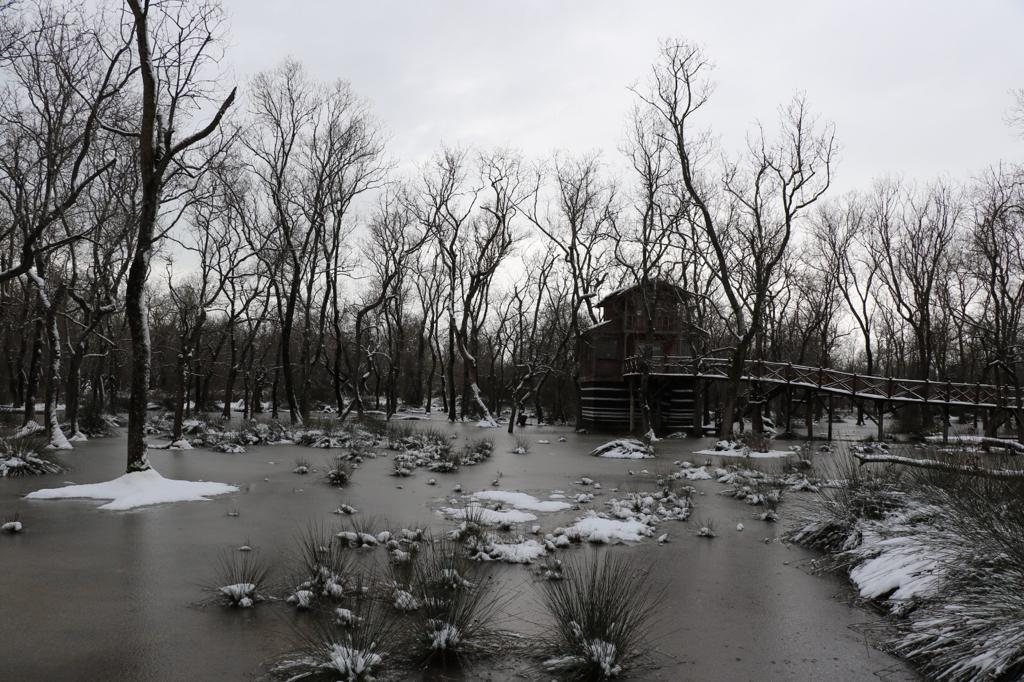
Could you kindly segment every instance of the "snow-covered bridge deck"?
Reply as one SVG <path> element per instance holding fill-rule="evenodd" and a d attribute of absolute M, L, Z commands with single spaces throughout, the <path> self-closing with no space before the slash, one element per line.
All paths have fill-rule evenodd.
<path fill-rule="evenodd" d="M 884 377 L 845 372 L 833 369 L 759 360 L 747 360 L 744 364 L 743 381 L 781 385 L 851 398 L 894 403 L 912 403 L 948 406 L 1017 409 L 1018 399 L 1011 387 L 986 384 Z M 726 358 L 707 358 L 684 356 L 665 356 L 650 358 L 632 357 L 625 358 L 623 376 L 636 376 L 646 371 L 649 375 L 664 376 L 685 376 L 714 380 L 727 380 L 731 361 Z"/>

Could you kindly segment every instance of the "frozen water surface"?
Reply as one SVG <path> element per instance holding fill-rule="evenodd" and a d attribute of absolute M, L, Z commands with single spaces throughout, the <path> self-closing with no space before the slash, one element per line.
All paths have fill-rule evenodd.
<path fill-rule="evenodd" d="M 218 552 L 247 544 L 269 556 L 283 573 L 297 533 L 310 519 L 340 526 L 345 521 L 332 513 L 342 501 L 358 509 L 360 516 L 397 527 L 418 523 L 441 531 L 459 523 L 437 511 L 453 505 L 449 499 L 456 482 L 466 491 L 512 491 L 545 501 L 556 489 L 571 497 L 582 492 L 599 494 L 580 508 L 538 513 L 522 532 L 539 523 L 545 532 L 571 524 L 589 509 L 603 511 L 604 502 L 629 490 L 654 490 L 657 472 L 677 470 L 672 461 L 693 459 L 693 451 L 714 446 L 714 439 L 664 440 L 655 445 L 660 457 L 643 462 L 650 474 L 640 474 L 636 462 L 589 456 L 609 437 L 575 434 L 569 428 L 528 427 L 522 435 L 554 441 L 541 452 L 514 456 L 510 439 L 501 428 L 486 431 L 496 442 L 492 459 L 452 474 L 433 474 L 419 468 L 410 478 L 394 479 L 390 455 L 364 461 L 348 487 L 339 490 L 312 476 L 291 473 L 299 457 L 322 469 L 332 452 L 291 445 L 253 446 L 243 455 L 196 450 L 150 450 L 152 464 L 167 480 L 220 481 L 239 489 L 198 503 L 161 504 L 122 512 L 98 510 L 96 500 L 25 500 L 26 493 L 44 488 L 109 481 L 123 474 L 124 438 L 93 439 L 62 455 L 72 469 L 55 475 L 0 480 L 0 519 L 19 515 L 26 532 L 0 536 L 0 642 L 4 643 L 0 679 L 259 680 L 267 661 L 293 647 L 291 620 L 303 617 L 292 608 L 270 603 L 242 610 L 205 605 L 202 586 L 214 579 Z M 633 678 L 648 680 L 865 680 L 914 678 L 898 660 L 871 648 L 853 627 L 877 618 L 834 597 L 851 593 L 840 579 L 810 575 L 799 565 L 813 554 L 776 541 L 801 494 L 790 494 L 780 508 L 781 524 L 755 521 L 747 504 L 715 494 L 723 487 L 714 480 L 695 480 L 694 512 L 690 522 L 663 521 L 654 536 L 669 532 L 672 542 L 660 545 L 654 537 L 616 545 L 582 545 L 559 551 L 557 557 L 598 551 L 630 554 L 638 566 L 652 565 L 655 584 L 668 586 L 655 629 L 658 667 Z M 516 596 L 506 626 L 528 634 L 540 619 L 532 575 L 524 566 L 493 563 L 488 565 Z M 466 671 L 461 679 L 524 679 L 522 661 L 490 661 L 480 670 Z M 712 518 L 722 530 L 744 522 L 747 532 L 720 533 L 712 542 L 695 537 L 697 518 Z M 527 498 L 511 495 L 486 495 L 476 503 L 513 509 Z M 463 439 L 484 436 L 475 424 L 453 425 L 431 420 L 430 427 L 451 429 Z M 602 483 L 600 491 L 574 484 L 584 476 Z M 500 487 L 491 486 L 499 470 Z"/>

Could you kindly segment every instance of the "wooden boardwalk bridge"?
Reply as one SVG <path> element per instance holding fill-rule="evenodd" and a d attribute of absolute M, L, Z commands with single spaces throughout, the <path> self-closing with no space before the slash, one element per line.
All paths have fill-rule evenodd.
<path fill-rule="evenodd" d="M 816 393 L 842 397 L 855 401 L 871 401 L 877 403 L 879 416 L 887 409 L 908 404 L 932 405 L 945 408 L 962 407 L 978 409 L 1020 411 L 1024 402 L 1011 386 L 959 382 L 885 377 L 846 372 L 828 368 L 806 366 L 752 359 L 745 362 L 741 380 L 752 384 L 767 384 L 779 388 L 802 389 Z M 650 376 L 683 377 L 705 380 L 727 380 L 731 362 L 729 358 L 685 356 L 660 356 L 648 358 L 630 356 L 623 362 L 623 377 L 634 377 L 646 373 Z M 879 433 L 881 438 L 881 418 L 877 418 Z"/>

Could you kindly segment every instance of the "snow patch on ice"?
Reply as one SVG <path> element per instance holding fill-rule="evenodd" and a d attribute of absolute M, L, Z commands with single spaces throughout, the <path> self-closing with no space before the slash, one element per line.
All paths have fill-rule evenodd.
<path fill-rule="evenodd" d="M 150 469 L 146 471 L 128 473 L 114 480 L 93 484 L 75 485 L 39 490 L 26 495 L 26 499 L 44 500 L 61 499 L 86 499 L 111 500 L 107 504 L 100 505 L 98 509 L 113 510 L 126 510 L 155 504 L 190 501 L 207 501 L 209 497 L 238 491 L 238 486 L 213 482 L 176 480 L 164 478 L 156 470 Z"/>
<path fill-rule="evenodd" d="M 487 553 L 489 560 L 498 560 L 513 563 L 527 564 L 546 554 L 546 549 L 539 541 L 528 539 L 520 542 L 510 543 L 494 543 L 487 546 Z"/>
<path fill-rule="evenodd" d="M 622 542 L 637 542 L 652 534 L 652 530 L 645 524 L 639 521 L 631 520 L 616 520 L 603 518 L 591 511 L 589 514 L 579 519 L 571 526 L 571 530 L 576 532 L 583 539 L 593 543 L 612 544 Z"/>
<path fill-rule="evenodd" d="M 543 512 L 554 512 L 568 509 L 572 506 L 567 502 L 552 501 L 542 501 L 526 493 L 515 491 L 482 491 L 472 494 L 473 499 L 496 501 L 523 510 Z"/>
<path fill-rule="evenodd" d="M 487 525 L 508 524 L 517 524 L 537 520 L 537 516 L 531 513 L 514 509 L 508 510 L 497 510 L 489 509 L 480 505 L 472 504 L 464 508 L 446 508 L 442 510 L 445 514 L 457 519 L 473 518 Z"/>

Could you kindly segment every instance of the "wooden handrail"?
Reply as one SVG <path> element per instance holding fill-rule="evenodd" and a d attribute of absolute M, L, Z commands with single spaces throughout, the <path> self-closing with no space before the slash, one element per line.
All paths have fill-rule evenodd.
<path fill-rule="evenodd" d="M 845 372 L 835 369 L 749 359 L 744 362 L 743 380 L 785 384 L 812 388 L 818 391 L 864 399 L 941 405 L 990 407 L 1016 409 L 1018 402 L 1016 397 L 1009 397 L 1003 386 L 975 383 L 963 383 L 946 380 L 938 383 L 946 390 L 933 391 L 931 386 L 937 382 L 927 379 L 915 379 L 884 377 Z M 623 362 L 623 375 L 649 374 L 686 376 L 714 379 L 727 379 L 731 359 L 718 357 L 680 356 L 664 356 L 648 358 L 629 356 Z"/>

